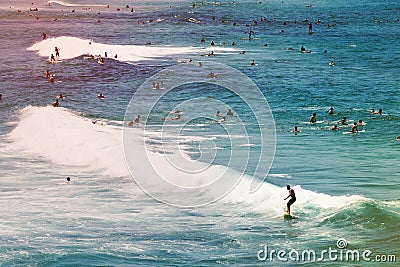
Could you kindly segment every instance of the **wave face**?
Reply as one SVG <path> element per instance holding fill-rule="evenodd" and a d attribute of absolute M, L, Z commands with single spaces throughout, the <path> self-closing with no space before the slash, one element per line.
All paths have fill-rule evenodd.
<path fill-rule="evenodd" d="M 106 121 L 98 121 L 94 123 L 89 119 L 64 108 L 42 107 L 35 107 L 29 106 L 19 111 L 19 120 L 16 127 L 8 136 L 11 142 L 10 150 L 18 150 L 28 154 L 42 157 L 56 164 L 68 166 L 74 166 L 83 170 L 113 177 L 129 177 L 129 171 L 125 163 L 122 139 L 122 126 L 108 125 Z M 244 175 L 240 181 L 225 197 L 221 199 L 221 203 L 239 203 L 245 208 L 274 217 L 281 216 L 282 210 L 285 205 L 284 197 L 287 193 L 286 189 L 266 182 L 254 193 L 249 192 L 251 177 Z M 190 198 L 194 197 L 205 198 L 212 197 L 219 192 L 219 188 L 215 188 L 204 190 L 201 187 L 210 183 L 217 177 L 226 172 L 234 179 L 240 178 L 242 174 L 223 166 L 217 165 L 209 166 L 205 171 L 192 175 L 173 166 L 162 153 L 154 152 L 149 149 L 146 154 L 158 168 L 173 174 L 176 183 L 188 186 L 199 186 L 199 196 L 185 196 L 179 195 L 175 197 L 185 197 Z M 294 189 L 298 198 L 295 208 L 306 214 L 320 209 L 331 212 L 337 211 L 366 199 L 360 196 L 332 196 L 318 193 L 295 186 Z M 156 187 L 159 194 L 170 194 L 170 188 L 162 186 L 149 171 L 144 170 L 138 172 L 151 186 Z M 126 145 L 134 149 L 143 141 L 144 131 L 138 128 L 132 128 L 130 133 L 131 141 Z M 206 164 L 181 158 L 183 164 L 197 164 L 199 168 L 207 168 Z M 135 164 L 139 169 L 145 160 L 138 154 Z M 169 149 L 168 153 L 180 153 Z M 217 185 L 223 187 L 224 182 Z"/>

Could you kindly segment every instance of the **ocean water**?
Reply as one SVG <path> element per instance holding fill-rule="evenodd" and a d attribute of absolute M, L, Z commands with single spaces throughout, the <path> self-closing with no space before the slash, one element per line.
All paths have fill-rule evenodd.
<path fill-rule="evenodd" d="M 0 260 L 2 266 L 274 266 L 299 264 L 325 266 L 373 266 L 383 263 L 395 266 L 399 259 L 399 160 L 400 145 L 399 76 L 399 7 L 397 1 L 224 1 L 215 2 L 167 1 L 91 1 L 72 0 L 46 2 L 12 1 L 0 3 L 0 46 L 3 56 L 0 62 L 0 183 L 1 211 Z M 283 220 L 287 184 L 293 185 L 297 198 L 291 210 L 299 219 Z M 339 131 L 328 130 L 344 116 L 353 121 L 364 120 L 359 134 L 345 134 L 351 126 L 341 126 Z M 314 251 L 317 257 L 330 248 L 337 251 L 314 261 L 295 257 L 295 252 Z M 48 64 L 48 58 L 56 46 L 60 48 L 60 63 Z M 224 114 L 230 108 L 235 113 L 224 122 L 217 123 L 216 110 Z M 108 55 L 104 65 L 83 57 L 91 54 L 104 56 L 105 51 Z M 60 93 L 66 95 L 58 109 L 50 106 Z M 306 122 L 315 111 L 318 122 L 315 126 Z M 349 252 L 360 252 L 359 260 L 346 258 Z M 48 68 L 56 81 L 52 84 L 44 75 Z M 383 115 L 370 114 L 369 108 L 383 109 Z M 141 124 L 128 125 L 139 113 Z M 309 33 L 307 20 L 314 22 L 313 33 Z M 181 110 L 181 120 L 169 120 L 177 116 L 176 110 Z M 289 131 L 296 125 L 302 132 L 295 134 Z M 312 53 L 299 53 L 302 45 Z M 327 115 L 329 107 L 334 107 L 335 115 Z M 96 97 L 101 91 L 106 96 L 102 101 Z M 254 32 L 253 40 L 248 39 L 250 27 Z M 361 256 L 365 250 L 371 251 L 371 255 Z M 213 71 L 217 78 L 206 77 Z M 279 249 L 287 253 L 278 257 Z M 65 183 L 67 175 L 72 181 Z"/>

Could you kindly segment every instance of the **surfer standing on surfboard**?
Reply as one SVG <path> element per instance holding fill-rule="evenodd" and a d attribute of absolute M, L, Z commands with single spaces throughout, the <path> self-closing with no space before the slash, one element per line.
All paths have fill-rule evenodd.
<path fill-rule="evenodd" d="M 290 207 L 296 200 L 296 198 L 294 190 L 290 188 L 290 185 L 287 185 L 287 189 L 289 192 L 289 194 L 284 200 L 288 199 L 290 197 L 292 198 L 288 201 L 287 206 L 287 213 L 290 214 Z"/>

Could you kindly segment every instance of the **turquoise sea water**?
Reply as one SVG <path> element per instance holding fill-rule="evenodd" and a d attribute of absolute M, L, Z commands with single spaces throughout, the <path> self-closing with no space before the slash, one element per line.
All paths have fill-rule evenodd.
<path fill-rule="evenodd" d="M 139 3 L 88 1 L 53 1 L 50 7 L 41 2 L 34 5 L 39 11 L 30 12 L 31 4 L 11 3 L 0 10 L 0 46 L 3 56 L 0 66 L 0 126 L 0 157 L 1 209 L 0 262 L 5 266 L 207 266 L 225 265 L 258 266 L 295 265 L 291 260 L 260 261 L 256 254 L 266 245 L 271 249 L 320 251 L 338 248 L 336 243 L 341 237 L 347 240 L 349 250 L 371 250 L 373 255 L 399 256 L 399 179 L 398 163 L 400 144 L 395 138 L 400 135 L 399 88 L 399 7 L 397 1 L 273 1 L 200 2 L 180 1 L 146 1 Z M 224 199 L 202 207 L 176 208 L 156 201 L 141 191 L 128 174 L 122 154 L 122 124 L 128 104 L 137 89 L 155 73 L 176 64 L 196 66 L 200 60 L 204 65 L 225 64 L 247 75 L 259 88 L 268 102 L 276 126 L 276 151 L 270 174 L 256 193 L 248 194 L 247 187 L 240 184 Z M 204 160 L 216 151 L 217 155 L 204 179 L 210 178 L 224 166 L 230 166 L 229 173 L 234 180 L 239 177 L 229 159 L 231 151 L 235 152 L 235 162 L 247 161 L 246 148 L 251 147 L 244 181 L 249 180 L 256 167 L 256 157 L 262 144 L 256 141 L 259 129 L 251 110 L 261 109 L 252 91 L 242 90 L 240 96 L 250 100 L 247 105 L 228 90 L 208 83 L 194 83 L 181 86 L 165 95 L 150 116 L 142 118 L 152 136 L 146 143 L 156 154 L 149 156 L 161 165 L 158 155 L 177 154 L 175 129 L 185 125 L 179 135 L 181 151 L 189 158 Z M 149 58 L 108 60 L 103 67 L 94 60 L 84 60 L 80 55 L 53 65 L 45 63 L 47 58 L 27 49 L 38 42 L 43 48 L 46 41 L 40 42 L 44 31 L 48 39 L 67 36 L 111 46 L 118 45 L 120 57 L 127 52 Z M 286 184 L 292 184 L 298 196 L 292 212 L 301 219 L 289 221 L 282 219 Z M 343 134 L 349 127 L 334 131 L 327 130 L 344 116 L 353 121 L 364 120 L 363 132 L 355 135 Z M 178 199 L 205 199 L 214 193 L 199 189 L 198 195 L 177 195 L 156 186 L 152 192 Z M 163 144 L 160 140 L 161 119 L 185 102 L 181 121 L 170 121 L 163 131 Z M 191 51 L 153 58 L 143 47 L 179 48 Z M 371 256 L 371 261 L 350 262 L 326 259 L 313 265 L 350 265 L 375 266 L 377 259 Z M 224 113 L 229 105 L 237 116 L 229 117 L 225 128 L 211 121 L 217 109 Z M 230 140 L 242 140 L 234 127 L 245 124 L 250 138 L 249 146 L 231 145 Z M 60 102 L 62 109 L 47 108 L 61 92 L 68 96 Z M 56 75 L 54 84 L 42 76 L 47 68 Z M 57 38 L 62 58 L 68 50 L 66 42 Z M 224 75 L 216 69 L 217 78 L 231 82 L 238 78 Z M 306 124 L 313 112 L 317 112 L 318 125 Z M 383 115 L 370 115 L 369 108 L 383 109 Z M 309 35 L 307 19 L 314 22 L 313 33 Z M 289 130 L 298 125 L 302 133 L 294 134 Z M 250 27 L 257 39 L 247 40 Z M 335 107 L 335 116 L 326 114 L 329 107 Z M 95 97 L 102 91 L 106 97 L 102 102 Z M 145 160 L 139 157 L 133 165 L 143 165 Z M 299 53 L 302 45 L 313 53 Z M 151 180 L 149 173 L 143 172 L 141 179 Z M 71 176 L 72 184 L 64 184 L 66 176 Z M 214 50 L 215 56 L 201 56 Z M 149 87 L 149 95 L 159 92 Z M 257 66 L 249 65 L 254 58 Z M 218 106 L 214 100 L 226 103 Z M 184 174 L 176 179 L 186 180 Z M 333 59 L 335 66 L 327 64 Z M 210 48 L 212 39 L 216 45 Z"/>

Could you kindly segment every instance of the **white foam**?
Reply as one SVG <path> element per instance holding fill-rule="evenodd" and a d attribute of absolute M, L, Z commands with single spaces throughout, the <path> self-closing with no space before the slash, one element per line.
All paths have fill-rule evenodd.
<path fill-rule="evenodd" d="M 135 45 L 114 45 L 98 43 L 87 39 L 82 39 L 75 37 L 61 36 L 63 37 L 49 38 L 36 43 L 27 49 L 31 51 L 37 51 L 40 56 L 44 57 L 48 57 L 52 54 L 55 54 L 55 47 L 60 48 L 60 58 L 62 60 L 75 58 L 80 56 L 89 54 L 105 56 L 105 52 L 107 52 L 108 57 L 113 58 L 116 54 L 117 56 L 116 60 L 131 62 L 135 62 L 148 59 L 167 56 L 190 53 L 195 51 L 195 49 L 191 47 L 171 47 L 165 46 L 161 47 L 149 45 L 145 46 Z"/>
<path fill-rule="evenodd" d="M 57 4 L 62 6 L 73 7 L 106 7 L 106 5 L 93 5 L 83 4 L 79 4 L 69 3 L 65 1 L 53 0 L 49 0 L 48 3 L 49 4 Z"/>
<path fill-rule="evenodd" d="M 109 175 L 113 177 L 128 176 L 129 171 L 126 165 L 123 148 L 122 127 L 116 126 L 93 124 L 90 120 L 63 108 L 28 106 L 20 111 L 19 121 L 16 127 L 8 136 L 10 140 L 8 151 L 12 153 L 27 153 L 31 155 L 40 156 L 52 162 L 69 167 L 73 166 L 101 174 Z M 242 178 L 229 194 L 222 199 L 222 203 L 242 203 L 246 208 L 271 216 L 281 216 L 286 202 L 284 198 L 287 194 L 286 188 L 279 187 L 266 182 L 253 194 L 249 193 L 252 178 L 236 171 L 223 166 L 209 165 L 194 161 L 172 150 L 172 155 L 168 160 L 164 154 L 147 151 L 145 156 L 149 158 L 161 176 L 171 178 L 170 182 L 190 187 L 199 187 L 198 193 L 212 198 L 225 190 L 229 184 L 224 181 L 219 182 L 209 189 L 204 187 L 225 173 L 229 179 L 237 179 Z M 297 195 L 296 209 L 318 209 L 335 210 L 340 209 L 364 198 L 357 196 L 331 196 L 303 189 L 298 185 L 293 187 Z M 142 181 L 148 182 L 160 192 L 173 194 L 173 191 L 166 191 L 164 187 L 160 185 L 159 178 L 155 177 L 154 172 L 145 166 L 147 163 L 138 152 L 139 142 L 143 142 L 143 130 L 136 128 L 130 128 L 129 131 L 131 139 L 127 145 L 136 154 L 135 163 L 129 167 L 138 168 L 134 175 L 139 175 Z M 194 168 L 202 171 L 191 174 L 185 170 Z M 171 162 L 180 165 L 183 169 L 176 168 Z"/>

